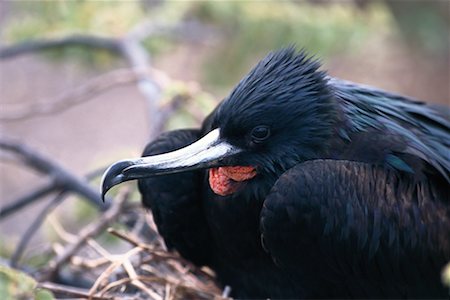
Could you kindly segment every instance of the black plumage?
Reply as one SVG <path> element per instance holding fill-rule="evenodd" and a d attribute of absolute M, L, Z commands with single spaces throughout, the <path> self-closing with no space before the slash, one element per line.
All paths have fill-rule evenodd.
<path fill-rule="evenodd" d="M 165 133 L 146 147 L 143 159 L 123 160 L 111 166 L 104 176 L 102 192 L 123 181 L 138 179 L 144 205 L 151 208 L 160 232 L 169 248 L 178 250 L 181 255 L 199 265 L 206 265 L 215 270 L 220 283 L 231 286 L 233 296 L 244 298 L 446 298 L 449 294 L 440 281 L 440 271 L 450 259 L 450 209 L 448 192 L 450 185 L 450 124 L 448 108 L 435 108 L 421 102 L 380 90 L 334 79 L 319 69 L 320 63 L 291 47 L 269 54 L 238 84 L 232 92 L 207 118 L 200 129 L 180 130 Z"/>

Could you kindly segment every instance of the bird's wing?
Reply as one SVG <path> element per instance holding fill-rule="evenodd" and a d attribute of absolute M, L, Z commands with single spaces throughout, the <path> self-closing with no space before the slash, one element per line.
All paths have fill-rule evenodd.
<path fill-rule="evenodd" d="M 363 132 L 374 128 L 387 134 L 400 137 L 405 145 L 400 154 L 412 155 L 426 162 L 437 170 L 449 183 L 450 181 L 450 108 L 427 105 L 426 103 L 374 88 L 336 79 L 330 77 L 329 82 L 334 91 L 349 122 L 350 131 Z M 401 167 L 401 163 L 392 160 L 392 165 Z"/>
<path fill-rule="evenodd" d="M 178 250 L 183 257 L 190 260 L 199 265 L 208 264 L 211 251 L 208 246 L 212 244 L 210 241 L 210 233 L 202 210 L 200 197 L 201 183 L 203 180 L 203 171 L 192 171 L 177 174 L 158 176 L 138 180 L 139 189 L 142 195 L 143 204 L 151 209 L 158 229 L 169 249 L 174 248 Z M 147 145 L 144 151 L 143 156 L 159 154 L 175 150 L 183 147 L 197 140 L 200 136 L 199 130 L 177 130 L 164 133 L 155 140 Z"/>
<path fill-rule="evenodd" d="M 264 202 L 260 222 L 263 246 L 270 254 L 275 262 L 283 268 L 292 269 L 294 274 L 304 274 L 302 279 L 312 285 L 317 284 L 325 294 L 328 286 L 329 292 L 344 297 L 404 297 L 408 295 L 418 297 L 432 297 L 446 291 L 440 287 L 440 270 L 450 259 L 450 208 L 448 204 L 448 186 L 436 186 L 429 182 L 413 183 L 397 172 L 365 163 L 333 160 L 315 160 L 300 164 L 284 173 L 276 183 Z"/>

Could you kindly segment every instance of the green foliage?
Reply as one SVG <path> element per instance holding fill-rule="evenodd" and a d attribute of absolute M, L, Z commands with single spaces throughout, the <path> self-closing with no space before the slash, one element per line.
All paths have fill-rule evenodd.
<path fill-rule="evenodd" d="M 24 273 L 17 270 L 0 265 L 0 294 L 3 300 L 29 299 L 42 300 L 50 300 L 54 299 L 52 293 L 46 290 L 37 288 L 37 282 L 32 278 Z"/>
<path fill-rule="evenodd" d="M 81 223 L 85 224 L 92 221 L 93 220 L 98 217 L 99 213 L 97 208 L 94 207 L 94 206 L 83 199 L 79 197 L 75 197 L 74 201 L 77 205 L 73 205 L 73 216 L 74 222 L 76 219 L 76 223 Z"/>
<path fill-rule="evenodd" d="M 20 11 L 16 17 L 10 21 L 5 31 L 5 39 L 11 42 L 46 37 L 51 38 L 64 36 L 69 34 L 80 33 L 88 33 L 111 36 L 119 36 L 127 32 L 130 28 L 141 20 L 144 15 L 138 1 L 47 1 L 38 1 L 34 2 L 19 2 L 15 4 L 17 9 Z"/>
<path fill-rule="evenodd" d="M 0 257 L 10 257 L 11 254 L 14 249 L 13 247 L 13 243 L 9 242 L 11 241 L 11 237 L 4 232 L 1 232 L 0 235 L 0 241 L 2 241 L 0 244 Z"/>
<path fill-rule="evenodd" d="M 191 14 L 197 15 L 202 20 L 217 26 L 226 36 L 217 52 L 212 55 L 205 65 L 205 79 L 217 86 L 230 84 L 232 78 L 239 78 L 252 65 L 269 51 L 288 45 L 294 44 L 316 54 L 321 58 L 359 47 L 371 33 L 382 31 L 385 24 L 390 22 L 388 14 L 383 6 L 372 5 L 367 11 L 358 10 L 352 3 L 340 2 L 324 5 L 316 5 L 306 2 L 247 2 L 243 3 L 231 1 L 225 2 L 200 2 L 192 8 Z M 223 60 L 231 63 L 223 64 Z"/>
<path fill-rule="evenodd" d="M 406 39 L 410 46 L 429 53 L 429 55 L 437 55 L 448 56 L 449 46 L 449 28 L 450 22 L 449 5 L 448 1 L 398 1 L 388 0 L 386 2 L 392 13 L 397 25 L 402 33 L 402 37 Z"/>
<path fill-rule="evenodd" d="M 214 96 L 197 88 L 191 86 L 187 83 L 180 81 L 173 81 L 170 86 L 163 91 L 162 103 L 172 101 L 176 97 L 181 99 L 181 103 L 180 108 L 176 110 L 173 116 L 167 121 L 166 130 L 172 130 L 189 127 L 198 127 L 198 122 L 190 112 L 186 110 L 186 108 L 195 104 L 195 108 L 192 109 L 205 116 L 211 112 L 217 104 Z"/>
<path fill-rule="evenodd" d="M 303 47 L 322 58 L 341 52 L 359 48 L 368 36 L 382 32 L 391 19 L 386 7 L 380 4 L 373 4 L 363 11 L 348 2 L 334 2 L 320 5 L 307 2 L 260 2 L 216 1 L 184 2 L 170 1 L 145 10 L 138 1 L 54 1 L 48 2 L 19 3 L 20 13 L 6 25 L 4 32 L 4 39 L 11 42 L 44 37 L 59 37 L 75 33 L 87 33 L 106 36 L 122 36 L 138 23 L 145 19 L 157 22 L 176 23 L 184 19 L 197 19 L 212 26 L 218 33 L 218 44 L 212 54 L 204 60 L 202 81 L 216 89 L 227 88 L 252 65 L 269 51 L 288 45 L 293 44 Z M 107 51 L 88 51 L 82 48 L 69 48 L 51 52 L 52 58 L 66 57 L 77 57 L 91 66 L 110 64 L 115 59 Z M 164 52 L 170 52 L 175 42 L 166 36 L 156 36 L 145 40 L 144 45 L 153 55 Z M 224 60 L 230 63 L 223 64 Z"/>
<path fill-rule="evenodd" d="M 17 15 L 9 21 L 3 30 L 2 34 L 5 41 L 11 43 L 35 39 L 64 37 L 73 34 L 91 34 L 100 36 L 117 37 L 122 36 L 143 18 L 144 13 L 137 1 L 123 2 L 99 1 L 38 1 L 36 2 L 21 2 L 15 3 L 15 7 L 18 11 Z M 87 66 L 106 67 L 115 61 L 116 57 L 108 51 L 96 49 L 96 51 L 77 46 L 72 46 L 44 51 L 50 59 L 65 59 L 70 58 L 82 62 Z"/>

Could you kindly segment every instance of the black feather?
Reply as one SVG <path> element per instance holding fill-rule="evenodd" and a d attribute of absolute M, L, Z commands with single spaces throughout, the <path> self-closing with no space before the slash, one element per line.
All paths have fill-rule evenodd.
<path fill-rule="evenodd" d="M 242 150 L 237 154 L 221 157 L 219 166 L 254 166 L 258 175 L 243 182 L 235 193 L 225 196 L 215 195 L 208 183 L 208 172 L 201 168 L 177 174 L 139 179 L 139 185 L 144 204 L 152 209 L 160 232 L 168 245 L 179 251 L 185 258 L 214 269 L 221 284 L 231 286 L 233 296 L 243 298 L 418 298 L 448 297 L 448 293 L 440 282 L 440 270 L 450 258 L 450 211 L 448 193 L 450 186 L 450 124 L 448 110 L 438 109 L 419 101 L 380 90 L 328 77 L 316 60 L 291 47 L 269 54 L 242 80 L 204 122 L 201 130 L 175 131 L 162 136 L 148 146 L 144 155 L 166 152 L 182 147 L 218 128 L 220 132 L 220 140 Z M 270 137 L 263 142 L 255 143 L 250 136 L 253 128 L 261 125 L 270 128 Z"/>

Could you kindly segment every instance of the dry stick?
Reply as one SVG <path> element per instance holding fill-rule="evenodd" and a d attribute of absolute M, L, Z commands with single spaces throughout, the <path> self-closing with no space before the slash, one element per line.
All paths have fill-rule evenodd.
<path fill-rule="evenodd" d="M 188 266 L 190 270 L 192 270 L 208 278 L 212 278 L 215 277 L 199 268 L 189 261 L 180 256 L 164 251 L 160 251 L 149 245 L 138 241 L 130 235 L 119 231 L 113 228 L 108 228 L 107 231 L 112 234 L 126 241 L 136 247 L 139 247 L 148 252 L 155 258 L 168 259 L 172 259 L 180 262 Z"/>
<path fill-rule="evenodd" d="M 154 139 L 163 129 L 163 124 L 158 107 L 158 103 L 161 97 L 161 88 L 150 76 L 147 71 L 150 65 L 150 58 L 147 52 L 140 42 L 141 41 L 132 38 L 126 37 L 120 43 L 123 54 L 128 61 L 138 78 L 138 89 L 144 97 L 146 101 L 148 118 L 151 122 L 149 129 L 149 138 Z"/>
<path fill-rule="evenodd" d="M 149 139 L 152 140 L 158 136 L 163 130 L 167 120 L 168 116 L 172 112 L 166 111 L 161 111 L 159 106 L 161 98 L 161 86 L 148 71 L 151 65 L 151 59 L 149 54 L 142 44 L 143 40 L 156 33 L 175 34 L 179 34 L 180 30 L 185 31 L 186 24 L 180 24 L 174 25 L 170 24 L 156 23 L 150 20 L 146 20 L 139 23 L 130 30 L 119 42 L 122 54 L 135 72 L 138 79 L 137 87 L 146 100 L 147 108 L 147 116 L 151 123 L 149 127 Z"/>
<path fill-rule="evenodd" d="M 119 216 L 124 206 L 129 195 L 129 191 L 122 191 L 116 198 L 116 199 L 111 206 L 101 217 L 96 223 L 93 223 L 86 227 L 81 230 L 78 235 L 78 240 L 74 243 L 67 245 L 62 253 L 58 254 L 58 256 L 49 262 L 48 266 L 42 273 L 39 281 L 47 280 L 49 278 L 56 272 L 60 269 L 59 268 L 69 260 L 73 254 L 77 252 L 86 242 L 90 238 L 97 235 L 101 232 L 113 221 Z"/>
<path fill-rule="evenodd" d="M 75 266 L 84 267 L 90 269 L 98 268 L 99 267 L 107 264 L 111 261 L 104 257 L 101 257 L 93 259 L 89 259 L 84 257 L 78 256 L 73 256 L 71 259 L 71 264 Z"/>
<path fill-rule="evenodd" d="M 121 54 L 120 46 L 117 42 L 117 38 L 98 36 L 90 34 L 76 34 L 68 36 L 54 39 L 40 39 L 30 40 L 16 44 L 0 47 L 0 60 L 14 57 L 20 55 L 50 49 L 71 46 L 79 46 L 93 48 L 103 49 L 114 53 Z M 162 34 L 175 36 L 189 39 L 195 41 L 204 41 L 203 35 L 207 34 L 211 35 L 215 34 L 203 26 L 201 23 L 192 21 L 175 24 L 156 23 L 151 20 L 144 20 L 131 30 L 128 35 L 137 40 L 141 41 L 153 35 Z"/>
<path fill-rule="evenodd" d="M 132 285 L 140 289 L 145 292 L 149 297 L 150 295 L 150 299 L 157 300 L 163 300 L 162 296 L 161 296 L 150 288 L 151 287 L 148 287 L 141 281 L 137 279 L 133 279 L 131 282 Z"/>
<path fill-rule="evenodd" d="M 31 40 L 21 43 L 0 48 L 0 59 L 4 59 L 28 53 L 31 53 L 43 50 L 68 46 L 83 46 L 93 48 L 99 48 L 107 50 L 114 53 L 119 53 L 120 51 L 116 39 L 112 38 L 90 35 L 75 34 L 75 35 L 65 37 L 57 39 L 47 39 Z"/>
<path fill-rule="evenodd" d="M 173 295 L 171 291 L 171 285 L 167 283 L 165 286 L 164 300 L 171 300 L 173 299 Z M 176 290 L 176 288 L 173 289 Z"/>
<path fill-rule="evenodd" d="M 48 214 L 57 207 L 59 203 L 63 200 L 66 191 L 62 191 L 52 200 L 45 206 L 28 228 L 22 236 L 14 252 L 11 257 L 10 266 L 16 269 L 19 261 L 32 237 L 40 227 Z"/>
<path fill-rule="evenodd" d="M 137 279 L 141 282 L 157 282 L 163 284 L 168 284 L 175 288 L 179 290 L 184 290 L 199 293 L 206 295 L 210 297 L 214 296 L 218 299 L 224 298 L 214 292 L 199 288 L 187 285 L 185 283 L 176 281 L 167 277 L 153 276 L 152 277 L 146 276 L 137 276 Z"/>
<path fill-rule="evenodd" d="M 125 58 L 132 67 L 134 74 L 137 78 L 139 90 L 145 98 L 147 103 L 149 120 L 152 120 L 149 136 L 152 140 L 163 130 L 169 111 L 163 112 L 158 111 L 158 106 L 161 94 L 161 89 L 152 76 L 147 72 L 150 65 L 150 57 L 143 45 L 142 41 L 147 38 L 158 34 L 162 34 L 190 39 L 199 42 L 205 34 L 210 34 L 202 24 L 195 21 L 183 22 L 176 24 L 154 22 L 153 20 L 144 20 L 131 29 L 126 35 L 120 38 L 106 37 L 84 34 L 78 34 L 57 39 L 49 40 L 43 39 L 30 41 L 0 48 L 0 59 L 10 58 L 22 54 L 53 48 L 69 46 L 83 46 L 91 48 L 101 48 L 119 54 Z M 40 113 L 48 114 L 69 107 L 78 101 L 71 99 L 72 104 L 65 104 L 64 101 L 71 97 L 61 97 L 63 100 L 47 105 L 39 105 L 20 111 L 14 115 L 4 115 L 3 120 L 13 120 L 22 119 Z"/>
<path fill-rule="evenodd" d="M 138 247 L 149 252 L 156 257 L 165 259 L 170 258 L 184 261 L 184 259 L 178 256 L 172 254 L 168 252 L 160 251 L 159 251 L 152 246 L 138 241 L 133 237 L 130 235 L 116 230 L 116 229 L 112 228 L 108 228 L 107 231 L 112 234 L 122 239 L 127 242 L 136 247 Z"/>
<path fill-rule="evenodd" d="M 100 290 L 96 295 L 98 295 L 102 296 L 110 290 L 116 287 L 121 285 L 126 284 L 132 281 L 132 279 L 130 278 L 122 278 L 118 280 L 113 282 L 108 283 L 105 287 Z M 94 296 L 91 297 L 93 298 L 89 297 L 88 299 L 94 299 Z"/>
<path fill-rule="evenodd" d="M 73 296 L 82 297 L 85 299 L 89 297 L 89 291 L 85 289 L 77 288 L 70 286 L 63 285 L 50 282 L 40 282 L 42 283 L 38 283 L 38 288 L 46 289 L 51 291 L 57 293 Z M 90 299 L 97 300 L 110 300 L 116 298 L 113 296 L 103 296 L 95 295 Z"/>
<path fill-rule="evenodd" d="M 20 158 L 26 165 L 44 174 L 51 176 L 56 184 L 63 189 L 66 189 L 81 195 L 82 196 L 101 210 L 105 210 L 111 204 L 102 202 L 99 192 L 95 190 L 84 180 L 74 175 L 51 159 L 26 146 L 26 145 L 6 139 L 0 139 L 0 149 L 12 152 Z"/>
<path fill-rule="evenodd" d="M 131 284 L 145 292 L 148 295 L 153 299 L 163 300 L 161 296 L 157 293 L 150 287 L 145 286 L 145 284 L 141 281 L 140 280 L 138 275 L 132 264 L 128 258 L 123 262 L 123 267 L 131 280 Z"/>
<path fill-rule="evenodd" d="M 0 220 L 1 220 L 29 205 L 51 193 L 58 190 L 61 190 L 61 188 L 55 181 L 51 181 L 51 182 L 39 187 L 25 195 L 14 201 L 10 204 L 0 208 Z M 106 169 L 106 167 L 103 167 L 96 170 L 90 172 L 85 176 L 86 180 L 90 180 L 96 177 L 101 175 Z"/>
<path fill-rule="evenodd" d="M 155 23 L 147 20 L 140 23 L 122 38 L 109 38 L 87 35 L 75 35 L 53 40 L 35 40 L 7 47 L 0 48 L 0 59 L 3 59 L 26 53 L 57 47 L 76 45 L 105 49 L 121 55 L 127 60 L 132 67 L 134 73 L 138 79 L 138 88 L 146 100 L 148 108 L 148 116 L 152 123 L 150 127 L 150 138 L 153 139 L 162 131 L 164 124 L 158 110 L 158 102 L 160 99 L 161 89 L 148 73 L 148 69 L 150 65 L 150 57 L 146 50 L 142 45 L 142 41 L 152 35 L 160 33 L 179 33 L 180 29 L 185 30 L 183 24 L 176 25 Z M 55 108 L 47 109 L 48 113 Z M 21 118 L 20 114 L 14 117 Z M 25 113 L 22 117 L 29 114 Z"/>
<path fill-rule="evenodd" d="M 49 115 L 66 110 L 76 105 L 83 103 L 88 100 L 93 99 L 95 96 L 108 90 L 122 85 L 126 85 L 137 82 L 135 72 L 128 69 L 120 69 L 112 71 L 90 80 L 82 85 L 72 90 L 64 92 L 60 95 L 51 100 L 42 101 L 38 101 L 32 104 L 22 105 L 4 105 L 0 115 L 0 121 L 15 121 L 33 118 L 42 115 Z"/>
<path fill-rule="evenodd" d="M 104 271 L 96 281 L 96 282 L 91 289 L 91 293 L 94 293 L 99 287 L 101 282 L 106 278 L 110 276 L 115 269 L 121 266 L 124 268 L 128 275 L 129 279 L 124 279 L 110 283 L 103 287 L 97 295 L 101 295 L 109 290 L 122 284 L 129 283 L 142 290 L 153 299 L 160 298 L 151 288 L 147 288 L 143 283 L 145 281 L 158 282 L 162 284 L 169 284 L 175 287 L 201 293 L 205 293 L 210 296 L 220 297 L 218 294 L 211 293 L 206 289 L 197 289 L 191 286 L 183 284 L 178 281 L 173 281 L 168 278 L 156 276 L 154 277 L 138 276 L 135 271 L 129 260 L 130 257 L 143 250 L 154 249 L 151 246 L 138 242 L 128 235 L 126 235 L 113 229 L 108 229 L 109 232 L 127 241 L 136 247 L 125 254 L 118 257 L 114 255 L 115 256 L 106 255 L 111 257 L 112 264 Z M 162 258 L 169 259 L 181 260 L 181 259 L 170 254 L 161 252 Z M 151 254 L 156 255 L 152 250 Z"/>
<path fill-rule="evenodd" d="M 37 188 L 24 196 L 21 197 L 10 204 L 0 208 L 0 220 L 27 206 L 32 203 L 41 198 L 42 198 L 51 193 L 57 188 L 57 184 L 55 182 L 51 182 Z"/>
<path fill-rule="evenodd" d="M 55 232 L 58 237 L 64 242 L 69 243 L 73 243 L 77 240 L 77 236 L 68 232 L 64 229 L 62 225 L 53 215 L 49 215 L 47 220 L 52 228 Z"/>
<path fill-rule="evenodd" d="M 90 294 L 94 295 L 96 290 L 98 289 L 101 284 L 103 280 L 110 276 L 114 271 L 118 267 L 122 266 L 123 262 L 129 258 L 127 257 L 133 256 L 133 255 L 142 251 L 142 249 L 138 247 L 136 247 L 121 255 L 110 255 L 107 257 L 111 262 L 111 264 L 102 272 L 93 285 L 90 290 Z"/>

